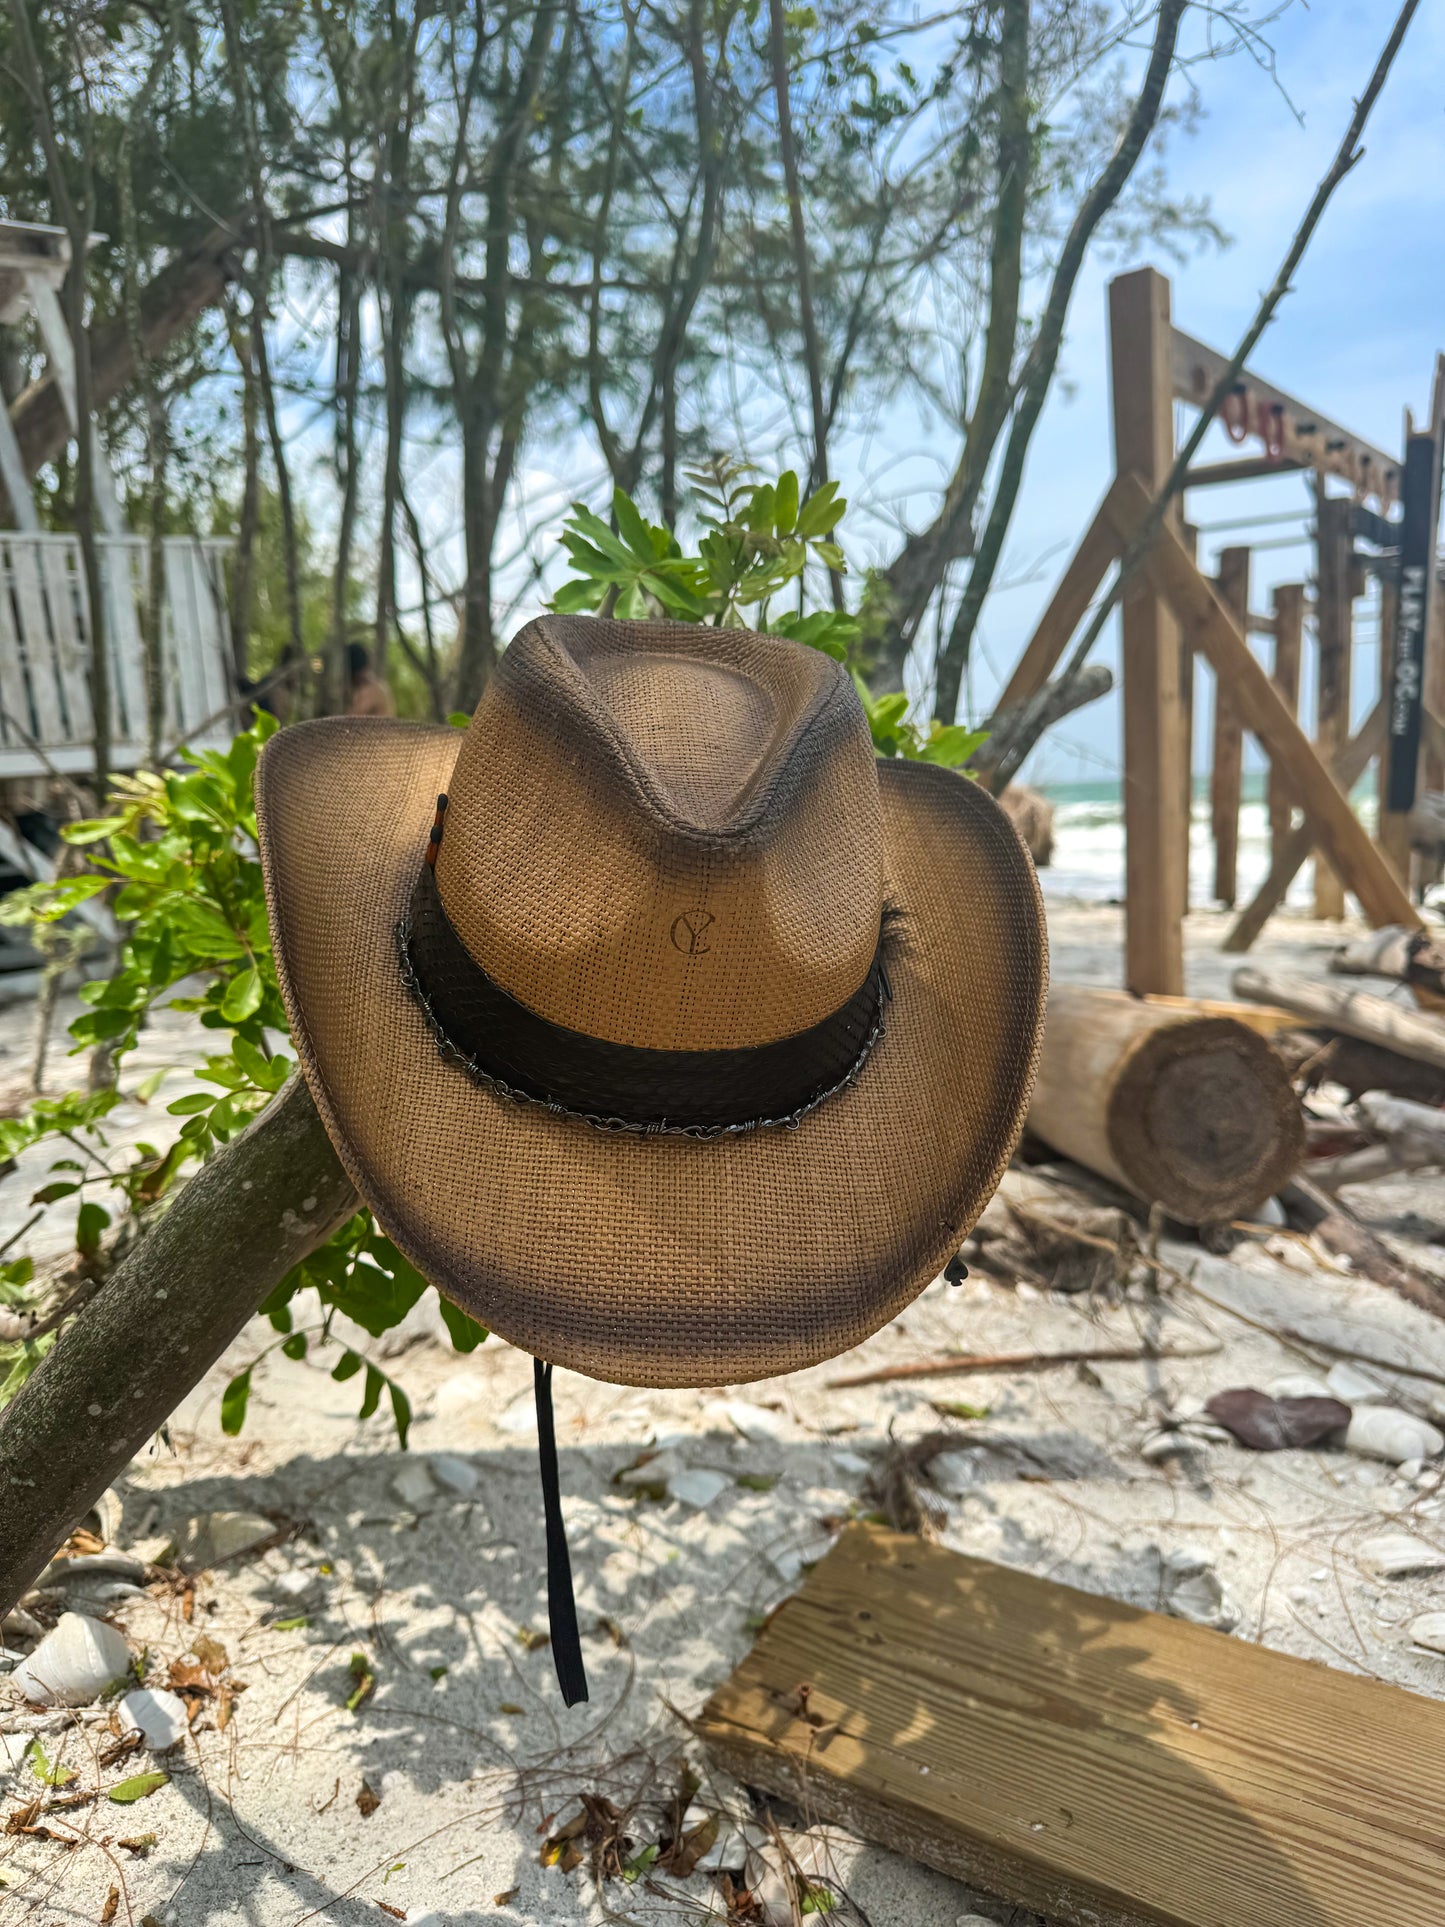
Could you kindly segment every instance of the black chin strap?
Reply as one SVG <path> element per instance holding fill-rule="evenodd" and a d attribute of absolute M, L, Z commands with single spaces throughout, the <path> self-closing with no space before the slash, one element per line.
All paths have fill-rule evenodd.
<path fill-rule="evenodd" d="M 561 1503 L 551 1390 L 552 1365 L 534 1358 L 534 1386 L 546 1533 L 549 1620 L 552 1650 L 564 1703 L 570 1707 L 589 1698 L 581 1649 L 569 1554 Z"/>

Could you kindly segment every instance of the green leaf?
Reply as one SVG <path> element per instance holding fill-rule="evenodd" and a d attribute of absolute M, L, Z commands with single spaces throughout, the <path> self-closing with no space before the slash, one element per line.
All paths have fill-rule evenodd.
<path fill-rule="evenodd" d="M 222 1396 L 220 1414 L 222 1430 L 228 1436 L 235 1436 L 240 1433 L 244 1425 L 251 1388 L 251 1368 L 248 1367 L 229 1382 Z"/>
<path fill-rule="evenodd" d="M 358 1415 L 359 1420 L 365 1420 L 372 1416 L 378 1408 L 382 1393 L 386 1386 L 385 1376 L 370 1363 L 365 1363 L 365 1386 L 363 1399 Z"/>
<path fill-rule="evenodd" d="M 782 474 L 777 483 L 773 508 L 773 525 L 779 537 L 793 533 L 798 515 L 799 497 L 798 476 L 790 469 Z"/>
<path fill-rule="evenodd" d="M 972 730 L 962 725 L 943 726 L 935 722 L 916 759 L 948 768 L 957 768 L 967 761 L 988 738 L 989 731 Z"/>
<path fill-rule="evenodd" d="M 651 1844 L 643 1849 L 622 1868 L 621 1877 L 625 1883 L 632 1884 L 648 1872 L 657 1858 L 660 1850 L 658 1844 Z"/>
<path fill-rule="evenodd" d="M 454 711 L 448 714 L 447 721 L 448 725 L 455 728 L 464 729 L 470 726 L 473 717 L 468 712 Z"/>
<path fill-rule="evenodd" d="M 376 1684 L 374 1671 L 368 1658 L 363 1653 L 353 1652 L 349 1664 L 349 1672 L 354 1684 L 345 1702 L 346 1710 L 353 1712 L 373 1693 Z"/>
<path fill-rule="evenodd" d="M 356 1375 L 362 1368 L 363 1361 L 354 1351 L 346 1350 L 330 1374 L 334 1381 L 343 1382 Z"/>
<path fill-rule="evenodd" d="M 488 1330 L 473 1319 L 463 1310 L 444 1295 L 438 1292 L 440 1312 L 449 1334 L 454 1349 L 460 1353 L 471 1353 L 488 1337 Z"/>
<path fill-rule="evenodd" d="M 162 1066 L 147 1077 L 136 1087 L 134 1094 L 135 1100 L 143 1104 L 149 1103 L 159 1090 L 171 1067 Z"/>
<path fill-rule="evenodd" d="M 75 1241 L 78 1252 L 84 1257 L 93 1258 L 99 1250 L 104 1231 L 111 1223 L 110 1213 L 95 1202 L 83 1202 L 79 1208 Z"/>
<path fill-rule="evenodd" d="M 655 551 L 649 526 L 631 499 L 619 486 L 614 490 L 613 510 L 621 537 L 635 556 L 648 566 L 655 560 Z"/>
<path fill-rule="evenodd" d="M 409 1429 L 412 1419 L 412 1410 L 410 1402 L 401 1386 L 394 1381 L 387 1380 L 394 1423 L 399 1443 L 404 1451 L 407 1446 Z"/>
<path fill-rule="evenodd" d="M 41 1783 L 54 1788 L 62 1787 L 77 1777 L 75 1771 L 49 1761 L 39 1740 L 32 1738 L 25 1750 L 25 1757 L 30 1760 L 34 1775 Z"/>
<path fill-rule="evenodd" d="M 167 1114 L 177 1116 L 191 1116 L 210 1111 L 218 1101 L 214 1094 L 207 1092 L 199 1092 L 189 1094 L 173 1101 L 167 1107 Z"/>
<path fill-rule="evenodd" d="M 295 1332 L 285 1339 L 280 1349 L 285 1356 L 293 1360 L 300 1360 L 306 1358 L 308 1346 L 307 1334 L 303 1332 Z"/>
<path fill-rule="evenodd" d="M 279 1631 L 286 1631 L 300 1629 L 309 1625 L 309 1616 L 305 1614 L 300 1614 L 273 1622 L 272 1630 Z"/>
<path fill-rule="evenodd" d="M 80 1188 L 78 1183 L 73 1182 L 57 1181 L 46 1185 L 37 1190 L 30 1198 L 30 1204 L 47 1205 L 74 1193 Z"/>
<path fill-rule="evenodd" d="M 113 1803 L 129 1805 L 148 1797 L 169 1783 L 170 1775 L 164 1771 L 156 1770 L 126 1779 L 110 1789 L 108 1796 Z"/>
<path fill-rule="evenodd" d="M 239 1023 L 254 1013 L 260 1006 L 263 988 L 259 970 L 253 965 L 237 974 L 229 985 L 221 1003 L 221 1014 L 230 1023 Z"/>
<path fill-rule="evenodd" d="M 812 538 L 826 536 L 840 521 L 847 508 L 846 499 L 839 499 L 837 493 L 839 485 L 835 480 L 823 484 L 804 504 L 796 519 L 796 532 L 802 536 Z"/>

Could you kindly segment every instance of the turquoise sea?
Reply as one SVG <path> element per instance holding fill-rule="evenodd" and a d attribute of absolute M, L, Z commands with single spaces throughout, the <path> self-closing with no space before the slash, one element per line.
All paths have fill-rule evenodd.
<path fill-rule="evenodd" d="M 1122 789 L 1117 779 L 1041 783 L 1035 786 L 1055 805 L 1054 863 L 1039 874 L 1045 896 L 1105 902 L 1122 898 L 1124 887 L 1124 855 Z M 1238 865 L 1239 903 L 1247 901 L 1269 870 L 1269 852 L 1264 773 L 1246 772 L 1243 782 Z M 1213 850 L 1209 827 L 1208 775 L 1195 776 L 1191 823 L 1190 900 L 1202 906 L 1212 902 Z M 1367 778 L 1352 798 L 1363 822 L 1372 830 L 1376 813 L 1372 782 Z M 1306 865 L 1295 879 L 1286 902 L 1307 909 L 1312 895 L 1311 866 Z"/>

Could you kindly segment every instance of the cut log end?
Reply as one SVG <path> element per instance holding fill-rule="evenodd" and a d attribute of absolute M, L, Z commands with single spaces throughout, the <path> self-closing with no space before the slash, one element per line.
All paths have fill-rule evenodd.
<path fill-rule="evenodd" d="M 1262 1037 L 1231 1018 L 1192 1019 L 1142 1036 L 1124 1064 L 1108 1100 L 1107 1125 L 1111 1153 L 1131 1188 L 1188 1224 L 1233 1219 L 1257 1207 L 1292 1176 L 1304 1152 L 1304 1133 L 1300 1107 L 1282 1063 Z"/>

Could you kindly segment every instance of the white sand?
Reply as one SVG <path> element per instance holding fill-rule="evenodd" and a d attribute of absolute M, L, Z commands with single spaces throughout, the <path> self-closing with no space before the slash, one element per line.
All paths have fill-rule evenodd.
<path fill-rule="evenodd" d="M 356 1387 L 273 1353 L 259 1373 L 243 1437 L 223 1438 L 216 1409 L 224 1381 L 271 1342 L 261 1326 L 243 1337 L 124 1481 L 124 1542 L 154 1541 L 206 1509 L 262 1510 L 290 1524 L 286 1543 L 198 1581 L 192 1625 L 163 1586 L 112 1612 L 156 1684 L 201 1631 L 223 1643 L 244 1692 L 224 1733 L 208 1711 L 169 1766 L 172 1783 L 131 1808 L 101 1802 L 53 1816 L 82 1846 L 0 1835 L 0 1915 L 39 1922 L 96 1922 L 111 1884 L 124 1888 L 117 1921 L 271 1926 L 388 1920 L 378 1904 L 451 1923 L 695 1920 L 706 1916 L 708 1879 L 594 1889 L 589 1874 L 538 1867 L 544 1816 L 569 1817 L 580 1793 L 653 1785 L 634 1837 L 652 1839 L 686 1733 L 669 1707 L 690 1713 L 746 1650 L 756 1618 L 788 1593 L 846 1515 L 872 1507 L 864 1489 L 889 1443 L 954 1425 L 945 1544 L 1152 1608 L 1167 1604 L 1169 1555 L 1202 1556 L 1239 1615 L 1236 1635 L 1440 1696 L 1445 1660 L 1408 1643 L 1411 1616 L 1445 1604 L 1440 1579 L 1375 1580 L 1362 1566 L 1362 1542 L 1404 1528 L 1445 1549 L 1445 1496 L 1382 1465 L 1319 1449 L 1260 1457 L 1228 1443 L 1158 1465 L 1139 1456 L 1163 1409 L 1221 1388 L 1329 1366 L 1334 1353 L 1270 1336 L 1265 1326 L 1437 1375 L 1400 1382 L 1416 1411 L 1445 1396 L 1445 1329 L 1381 1289 L 1313 1263 L 1285 1237 L 1213 1260 L 1191 1245 L 1167 1252 L 1193 1280 L 1115 1307 L 984 1282 L 931 1286 L 912 1309 L 845 1362 L 765 1385 L 702 1394 L 637 1392 L 558 1375 L 562 1475 L 593 1701 L 569 1713 L 561 1707 L 547 1650 L 527 1651 L 516 1630 L 546 1626 L 543 1543 L 527 1359 L 497 1342 L 459 1359 L 415 1316 L 388 1365 L 415 1396 L 414 1450 L 403 1458 L 383 1416 L 358 1425 Z M 945 1350 L 1051 1349 L 1136 1333 L 1221 1351 L 1187 1360 L 829 1389 L 838 1372 Z M 879 1927 L 947 1927 L 972 1911 L 1013 1927 L 1030 1918 L 877 1847 L 840 1844 L 832 1877 Z M 1117 912 L 1053 907 L 1057 976 L 1117 981 Z M 612 1478 L 648 1446 L 726 1481 L 705 1508 L 624 1497 Z M 151 1764 L 144 1756 L 98 1771 L 107 1714 L 49 1715 L 46 1749 L 79 1774 L 67 1791 L 103 1786 Z M 1445 1182 L 1417 1180 L 1353 1194 L 1392 1232 L 1407 1212 L 1417 1258 L 1431 1212 L 1445 1219 Z M 403 1465 L 442 1451 L 464 1456 L 480 1476 L 474 1499 L 438 1489 L 410 1510 L 391 1488 Z M 21 1754 L 32 1719 L 11 1710 L 0 1682 L 0 1725 L 11 1726 L 5 1812 L 40 1790 Z M 1339 929 L 1279 923 L 1260 953 L 1315 966 Z M 1233 963 L 1203 949 L 1222 920 L 1191 918 L 1191 988 L 1222 991 Z M 352 1654 L 364 1654 L 377 1688 L 355 1713 L 346 1711 Z M 0 1186 L 0 1236 L 19 1218 L 33 1171 Z M 982 1423 L 940 1419 L 929 1397 L 987 1404 Z M 188 1040 L 167 1030 L 147 1048 L 183 1059 Z M 161 1135 L 155 1117 L 122 1120 L 119 1135 Z M 116 1842 L 151 1831 L 158 1843 L 142 1860 Z M 356 1806 L 363 1777 L 381 1801 L 368 1818 Z"/>

